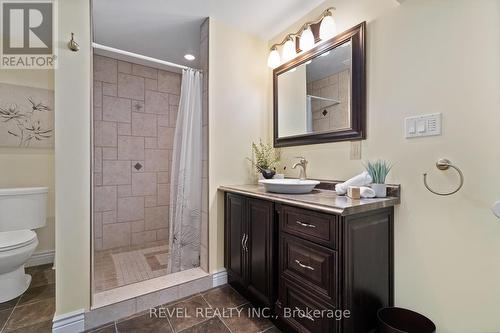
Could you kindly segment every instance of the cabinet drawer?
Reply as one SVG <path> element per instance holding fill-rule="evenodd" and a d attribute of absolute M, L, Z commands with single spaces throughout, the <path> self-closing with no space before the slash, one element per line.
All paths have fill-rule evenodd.
<path fill-rule="evenodd" d="M 336 286 L 337 282 L 337 252 L 296 237 L 282 233 L 280 237 L 280 242 L 282 254 L 280 267 L 282 278 L 285 277 L 295 281 L 300 285 L 316 293 L 330 303 L 334 304 L 337 299 L 337 290 Z"/>
<path fill-rule="evenodd" d="M 336 249 L 337 245 L 336 237 L 337 235 L 337 216 L 325 214 L 284 205 L 281 210 L 281 230 L 323 245 Z"/>
<path fill-rule="evenodd" d="M 327 313 L 335 311 L 334 308 L 315 299 L 296 285 L 285 279 L 282 279 L 282 294 L 280 298 L 282 302 L 281 314 L 282 318 L 286 323 L 294 328 L 297 332 L 326 333 L 333 333 L 337 332 L 337 322 Z"/>

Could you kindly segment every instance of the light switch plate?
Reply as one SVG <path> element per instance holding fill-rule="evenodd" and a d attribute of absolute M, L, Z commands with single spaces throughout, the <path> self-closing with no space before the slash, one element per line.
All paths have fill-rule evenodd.
<path fill-rule="evenodd" d="M 441 135 L 442 119 L 442 113 L 436 113 L 434 114 L 430 114 L 418 116 L 409 117 L 405 118 L 405 137 L 408 138 L 420 137 Z"/>
<path fill-rule="evenodd" d="M 361 141 L 351 141 L 350 154 L 350 159 L 353 160 L 360 160 L 361 158 Z"/>

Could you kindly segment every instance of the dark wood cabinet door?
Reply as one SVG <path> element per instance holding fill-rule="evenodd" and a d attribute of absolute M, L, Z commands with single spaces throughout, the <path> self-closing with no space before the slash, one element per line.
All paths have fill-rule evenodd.
<path fill-rule="evenodd" d="M 265 306 L 271 307 L 274 299 L 273 280 L 275 273 L 276 265 L 273 264 L 274 259 L 274 239 L 276 235 L 273 229 L 273 205 L 271 202 L 249 198 L 247 201 L 247 209 L 248 241 L 244 244 L 248 252 L 247 289 L 258 302 Z"/>
<path fill-rule="evenodd" d="M 246 223 L 246 206 L 245 208 L 246 198 L 238 195 L 230 194 L 226 194 L 225 213 L 225 264 L 228 275 L 228 281 L 245 287 L 245 277 L 246 253 L 244 247 Z"/>

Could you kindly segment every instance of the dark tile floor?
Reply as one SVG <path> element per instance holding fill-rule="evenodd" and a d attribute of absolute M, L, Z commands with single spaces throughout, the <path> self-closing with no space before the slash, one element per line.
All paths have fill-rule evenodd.
<path fill-rule="evenodd" d="M 32 282 L 29 288 L 24 294 L 13 300 L 4 303 L 0 303 L 0 333 L 14 332 L 17 333 L 31 333 L 29 332 L 43 333 L 52 331 L 52 320 L 55 310 L 55 273 L 52 264 L 27 268 L 26 272 L 32 275 Z"/>
<path fill-rule="evenodd" d="M 225 285 L 160 307 L 156 309 L 157 316 L 152 316 L 149 311 L 115 322 L 89 332 L 98 333 L 148 332 L 183 333 L 277 333 L 281 332 L 267 319 L 253 316 L 252 308 L 249 302 L 228 285 Z"/>
<path fill-rule="evenodd" d="M 255 316 L 250 303 L 227 284 L 160 307 L 156 308 L 156 316 L 152 316 L 149 311 L 123 319 L 91 331 L 95 333 L 152 332 L 181 333 L 276 333 L 280 332 L 269 320 Z M 44 265 L 26 269 L 27 273 L 32 275 L 32 283 L 29 289 L 21 296 L 8 302 L 0 303 L 0 333 L 36 333 L 52 332 L 52 320 L 55 309 L 55 285 L 54 272 L 51 265 Z"/>

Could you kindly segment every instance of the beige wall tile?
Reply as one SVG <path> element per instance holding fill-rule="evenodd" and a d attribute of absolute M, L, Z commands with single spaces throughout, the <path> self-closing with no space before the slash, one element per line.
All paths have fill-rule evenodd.
<path fill-rule="evenodd" d="M 124 246 L 130 245 L 131 237 L 130 227 L 129 223 L 118 223 L 114 224 L 109 224 L 103 225 L 103 249 L 109 249 Z"/>
<path fill-rule="evenodd" d="M 141 113 L 145 112 L 145 102 L 143 101 L 133 100 L 132 103 L 132 108 L 133 112 L 141 112 Z"/>
<path fill-rule="evenodd" d="M 118 61 L 118 72 L 127 74 L 131 74 L 132 72 L 132 64 L 128 62 L 120 61 Z"/>
<path fill-rule="evenodd" d="M 156 173 L 143 173 L 132 173 L 132 195 L 156 195 L 157 188 L 156 177 Z"/>
<path fill-rule="evenodd" d="M 169 160 L 169 154 L 168 150 L 154 149 L 145 149 L 145 171 L 148 172 L 169 171 L 169 163 L 165 163 Z"/>
<path fill-rule="evenodd" d="M 93 164 L 94 170 L 93 168 L 94 172 L 102 173 L 102 148 L 98 147 L 95 147 L 94 150 L 94 166 Z"/>
<path fill-rule="evenodd" d="M 157 240 L 168 240 L 169 238 L 169 230 L 168 228 L 164 228 L 156 231 L 156 236 Z"/>
<path fill-rule="evenodd" d="M 117 132 L 118 130 L 118 135 L 130 135 L 132 134 L 131 127 L 131 123 L 118 123 L 118 127 Z"/>
<path fill-rule="evenodd" d="M 132 186 L 130 185 L 118 185 L 117 188 L 117 196 L 120 197 L 125 197 L 132 196 Z"/>
<path fill-rule="evenodd" d="M 180 97 L 179 95 L 174 95 L 170 94 L 169 97 L 169 104 L 172 105 L 179 105 L 179 101 Z"/>
<path fill-rule="evenodd" d="M 158 74 L 158 90 L 162 92 L 165 92 L 179 95 L 180 94 L 181 82 L 181 75 L 179 74 L 160 70 Z"/>
<path fill-rule="evenodd" d="M 94 81 L 93 88 L 93 105 L 96 106 L 101 107 L 102 105 L 102 82 L 98 81 Z"/>
<path fill-rule="evenodd" d="M 131 227 L 131 231 L 133 232 L 137 232 L 144 231 L 144 220 L 139 220 L 141 221 L 136 221 L 130 222 Z"/>
<path fill-rule="evenodd" d="M 166 93 L 151 91 L 147 90 L 145 94 L 145 112 L 147 113 L 164 114 L 168 114 L 169 108 L 169 95 Z"/>
<path fill-rule="evenodd" d="M 94 189 L 94 211 L 99 212 L 112 210 L 116 208 L 117 200 L 117 194 L 115 186 L 95 186 Z"/>
<path fill-rule="evenodd" d="M 167 205 L 169 205 L 170 197 L 170 185 L 168 184 L 158 184 L 158 190 L 157 194 L 158 200 L 157 204 L 160 206 Z"/>
<path fill-rule="evenodd" d="M 179 107 L 175 105 L 170 105 L 169 110 L 169 126 L 172 127 L 176 127 L 177 118 L 178 114 L 178 109 Z"/>
<path fill-rule="evenodd" d="M 94 185 L 97 186 L 101 186 L 102 184 L 102 173 L 94 173 Z"/>
<path fill-rule="evenodd" d="M 103 95 L 112 96 L 117 96 L 117 85 L 115 84 L 107 83 L 103 83 L 102 88 L 102 93 Z"/>
<path fill-rule="evenodd" d="M 118 160 L 144 160 L 144 137 L 124 136 L 118 136 Z"/>
<path fill-rule="evenodd" d="M 170 183 L 170 172 L 158 172 L 157 175 L 157 182 L 160 184 L 165 184 Z"/>
<path fill-rule="evenodd" d="M 105 160 L 116 160 L 117 158 L 117 148 L 105 147 L 103 147 L 102 150 L 102 159 Z"/>
<path fill-rule="evenodd" d="M 157 120 L 155 114 L 140 113 L 132 112 L 132 135 L 136 136 L 153 137 L 157 137 Z"/>
<path fill-rule="evenodd" d="M 117 217 L 118 222 L 144 220 L 144 197 L 126 197 L 124 198 L 118 198 L 117 203 L 118 210 Z"/>
<path fill-rule="evenodd" d="M 94 236 L 97 238 L 102 238 L 102 213 L 94 213 L 94 217 L 93 221 L 94 225 Z"/>
<path fill-rule="evenodd" d="M 146 78 L 145 81 L 145 89 L 147 90 L 151 90 L 156 91 L 158 86 L 158 81 L 153 79 Z"/>
<path fill-rule="evenodd" d="M 145 148 L 157 148 L 157 138 L 155 137 L 146 137 L 145 140 Z"/>
<path fill-rule="evenodd" d="M 109 224 L 116 223 L 116 210 L 111 210 L 113 211 L 107 211 L 102 213 L 102 223 L 105 224 Z"/>
<path fill-rule="evenodd" d="M 158 129 L 158 148 L 171 149 L 173 149 L 174 142 L 175 128 L 169 127 L 165 127 L 159 126 Z"/>
<path fill-rule="evenodd" d="M 102 120 L 102 107 L 100 107 L 94 106 L 93 109 L 93 116 L 94 116 L 93 120 Z"/>
<path fill-rule="evenodd" d="M 168 127 L 169 125 L 169 116 L 165 115 L 158 115 L 157 118 L 157 125 L 159 126 Z"/>
<path fill-rule="evenodd" d="M 110 58 L 97 55 L 94 55 L 94 80 L 99 81 L 111 83 L 117 83 L 117 60 Z"/>
<path fill-rule="evenodd" d="M 118 96 L 121 97 L 128 98 L 136 100 L 144 100 L 145 83 L 144 78 L 138 76 L 120 73 L 118 75 Z"/>
<path fill-rule="evenodd" d="M 168 225 L 168 206 L 159 206 L 157 207 L 153 207 L 145 208 L 145 230 L 154 230 L 167 227 Z"/>
<path fill-rule="evenodd" d="M 116 147 L 117 143 L 117 126 L 115 122 L 94 121 L 94 142 L 95 146 L 110 147 Z"/>
<path fill-rule="evenodd" d="M 131 183 L 131 167 L 129 161 L 103 161 L 103 185 L 122 185 Z"/>
<path fill-rule="evenodd" d="M 157 199 L 156 195 L 152 195 L 154 196 L 146 196 L 145 199 L 145 207 L 153 207 L 157 206 Z"/>
<path fill-rule="evenodd" d="M 116 97 L 108 96 L 103 96 L 103 120 L 108 121 L 112 121 L 130 123 L 131 121 L 131 101 L 128 99 Z"/>
<path fill-rule="evenodd" d="M 158 77 L 158 70 L 154 68 L 144 66 L 136 64 L 132 64 L 132 74 L 152 79 L 157 79 Z"/>

